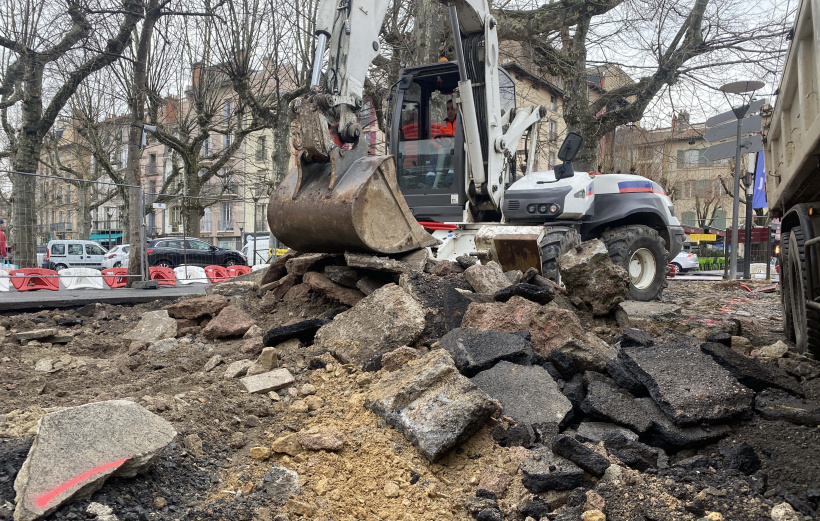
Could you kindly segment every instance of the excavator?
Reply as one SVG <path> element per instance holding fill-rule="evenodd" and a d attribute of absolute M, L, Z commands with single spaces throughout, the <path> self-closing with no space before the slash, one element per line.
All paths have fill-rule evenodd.
<path fill-rule="evenodd" d="M 272 234 L 297 252 L 359 251 L 390 255 L 426 248 L 437 258 L 450 260 L 465 254 L 499 262 L 505 270 L 535 267 L 545 276 L 558 279 L 557 257 L 585 240 L 598 237 L 606 243 L 612 260 L 629 270 L 631 299 L 644 300 L 659 299 L 666 284 L 667 261 L 679 252 L 685 235 L 661 186 L 641 176 L 616 174 L 599 176 L 574 171 L 572 162 L 584 138 L 570 132 L 557 154 L 563 163 L 546 172 L 533 172 L 539 123 L 546 113 L 543 106 L 516 107 L 514 79 L 499 65 L 497 25 L 486 0 L 455 0 L 448 5 L 457 59 L 402 69 L 399 79 L 390 89 L 388 147 L 392 155 L 370 156 L 359 116 L 363 104 L 364 81 L 369 67 L 379 52 L 379 31 L 388 6 L 388 0 L 321 0 L 315 24 L 316 50 L 308 94 L 291 102 L 294 119 L 293 137 L 297 152 L 296 164 L 271 195 L 267 216 Z M 449 109 L 458 109 L 454 120 L 445 119 Z M 518 154 L 523 139 L 525 154 Z"/>

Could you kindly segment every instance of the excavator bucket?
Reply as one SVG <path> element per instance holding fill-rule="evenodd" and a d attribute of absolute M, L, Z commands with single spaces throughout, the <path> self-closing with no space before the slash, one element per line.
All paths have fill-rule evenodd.
<path fill-rule="evenodd" d="M 350 163 L 342 159 L 343 151 L 331 155 L 331 162 L 296 166 L 288 174 L 271 196 L 267 214 L 271 233 L 290 248 L 300 252 L 331 253 L 349 251 L 363 251 L 384 254 L 396 254 L 435 245 L 440 242 L 423 230 L 411 213 L 397 185 L 394 156 L 359 157 Z"/>

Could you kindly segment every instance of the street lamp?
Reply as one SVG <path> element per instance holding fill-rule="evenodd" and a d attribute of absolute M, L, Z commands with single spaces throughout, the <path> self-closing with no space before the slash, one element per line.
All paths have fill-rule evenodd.
<path fill-rule="evenodd" d="M 733 207 L 732 238 L 730 257 L 730 265 L 729 280 L 735 280 L 737 275 L 738 226 L 741 158 L 741 147 L 742 121 L 749 108 L 749 104 L 754 92 L 764 86 L 764 82 L 756 81 L 738 81 L 723 85 L 719 88 L 729 102 L 728 94 L 740 95 L 742 103 L 740 107 L 731 107 L 737 120 L 737 139 L 734 184 Z"/>
<path fill-rule="evenodd" d="M 239 228 L 240 232 L 240 244 L 238 250 L 242 248 L 244 244 L 244 221 L 237 221 L 237 224 Z"/>

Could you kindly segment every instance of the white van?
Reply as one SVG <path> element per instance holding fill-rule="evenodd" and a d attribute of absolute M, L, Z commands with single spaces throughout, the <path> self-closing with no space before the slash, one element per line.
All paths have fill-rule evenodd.
<path fill-rule="evenodd" d="M 241 251 L 246 257 L 250 266 L 262 264 L 267 264 L 270 260 L 272 256 L 280 256 L 287 252 L 287 248 L 280 243 L 279 248 L 276 252 L 272 251 L 269 237 L 256 237 L 256 255 L 253 254 L 254 250 L 254 240 L 252 236 L 246 238 L 246 243 Z"/>
<path fill-rule="evenodd" d="M 46 264 L 52 269 L 59 271 L 66 268 L 75 267 L 84 267 L 96 269 L 102 269 L 104 256 L 107 251 L 99 243 L 88 240 L 53 240 L 48 242 L 45 258 Z"/>

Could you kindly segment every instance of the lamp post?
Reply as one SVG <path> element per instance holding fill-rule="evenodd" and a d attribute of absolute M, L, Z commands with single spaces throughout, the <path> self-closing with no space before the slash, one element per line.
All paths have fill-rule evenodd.
<path fill-rule="evenodd" d="M 237 224 L 239 228 L 240 232 L 240 245 L 238 249 L 242 250 L 241 249 L 244 244 L 244 221 L 237 221 Z"/>
<path fill-rule="evenodd" d="M 111 220 L 115 212 L 115 207 L 106 207 L 106 212 L 108 219 L 107 218 L 108 238 L 107 249 L 111 250 Z"/>
<path fill-rule="evenodd" d="M 253 241 L 253 251 L 251 263 L 251 266 L 255 265 L 257 250 L 257 232 L 256 228 L 257 224 L 257 205 L 262 193 L 262 188 L 261 183 L 256 182 L 253 186 L 251 192 L 253 203 L 253 234 L 254 232 Z"/>
<path fill-rule="evenodd" d="M 732 239 L 731 245 L 729 279 L 732 280 L 736 279 L 737 271 L 738 229 L 739 207 L 740 174 L 741 166 L 741 149 L 742 121 L 749 108 L 744 95 L 747 93 L 750 101 L 754 92 L 764 86 L 764 83 L 759 81 L 739 81 L 726 84 L 719 88 L 729 100 L 727 94 L 733 94 L 740 95 L 742 103 L 740 107 L 731 107 L 737 120 L 737 126 L 736 157 L 734 181 L 733 206 Z M 748 200 L 746 204 L 751 204 Z"/>

